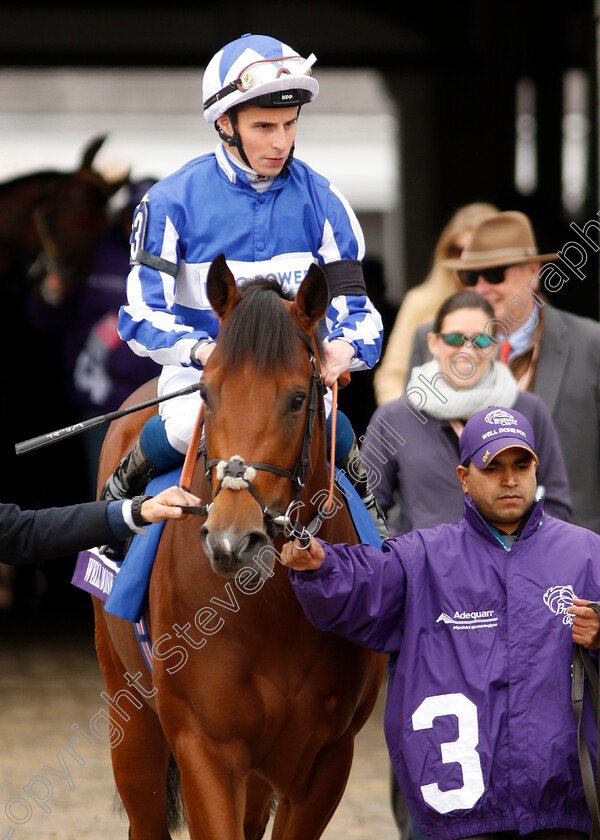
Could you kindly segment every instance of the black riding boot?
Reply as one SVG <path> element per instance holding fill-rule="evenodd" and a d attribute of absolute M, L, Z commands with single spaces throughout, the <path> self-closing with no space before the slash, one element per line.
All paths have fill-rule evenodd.
<path fill-rule="evenodd" d="M 146 457 L 139 438 L 133 448 L 120 462 L 106 482 L 100 494 L 100 500 L 121 500 L 143 494 L 151 473 L 155 465 Z"/>
<path fill-rule="evenodd" d="M 360 453 L 355 436 L 350 451 L 338 465 L 343 469 L 357 491 L 383 540 L 390 537 L 384 513 L 369 485 L 367 470 Z"/>

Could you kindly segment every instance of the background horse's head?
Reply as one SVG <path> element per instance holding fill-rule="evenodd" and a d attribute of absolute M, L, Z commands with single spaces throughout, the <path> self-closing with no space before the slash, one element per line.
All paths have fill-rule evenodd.
<path fill-rule="evenodd" d="M 108 201 L 129 179 L 129 173 L 112 179 L 104 176 L 92 163 L 106 139 L 105 135 L 92 139 L 86 146 L 76 169 L 70 172 L 45 170 L 22 175 L 0 184 L 0 280 L 4 294 L 8 289 L 17 296 L 25 293 L 36 279 L 42 279 L 48 271 L 56 271 L 65 285 L 71 287 L 85 279 L 93 248 L 106 228 L 108 221 Z"/>
<path fill-rule="evenodd" d="M 103 136 L 94 139 L 84 150 L 79 168 L 70 173 L 66 173 L 49 183 L 33 213 L 34 225 L 40 241 L 44 271 L 52 271 L 58 276 L 66 288 L 72 288 L 85 280 L 95 246 L 108 227 L 109 219 L 107 208 L 109 199 L 129 181 L 129 173 L 111 181 L 93 166 L 94 158 L 107 138 Z"/>
<path fill-rule="evenodd" d="M 207 362 L 202 382 L 208 467 L 213 488 L 213 503 L 201 533 L 203 547 L 216 573 L 232 578 L 243 566 L 259 571 L 264 565 L 273 566 L 274 552 L 263 550 L 272 546 L 269 532 L 273 517 L 284 513 L 301 492 L 307 472 L 315 469 L 317 435 L 311 447 L 312 428 L 317 400 L 322 392 L 318 369 L 318 338 L 314 331 L 328 304 L 328 288 L 322 270 L 312 265 L 293 300 L 286 299 L 277 280 L 261 279 L 250 281 L 238 289 L 222 255 L 210 267 L 207 283 L 209 300 L 221 323 L 216 349 Z M 320 442 L 324 446 L 324 424 L 322 424 Z"/>

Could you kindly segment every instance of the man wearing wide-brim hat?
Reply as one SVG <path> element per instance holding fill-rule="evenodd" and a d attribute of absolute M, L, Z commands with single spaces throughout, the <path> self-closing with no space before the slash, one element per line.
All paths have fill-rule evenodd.
<path fill-rule="evenodd" d="M 528 264 L 532 261 L 541 262 L 553 261 L 557 258 L 556 254 L 539 254 L 530 220 L 525 214 L 517 211 L 499 212 L 483 220 L 473 231 L 468 244 L 463 250 L 458 258 L 444 260 L 443 266 L 459 271 L 483 269 L 500 266 Z"/>
<path fill-rule="evenodd" d="M 445 261 L 444 265 L 455 270 L 463 286 L 473 289 L 493 306 L 500 339 L 499 358 L 510 366 L 521 389 L 535 392 L 545 401 L 557 429 L 567 468 L 573 508 L 573 522 L 600 533 L 600 323 L 560 310 L 552 306 L 552 294 L 571 280 L 578 283 L 582 280 L 555 264 L 557 254 L 539 253 L 531 223 L 524 213 L 509 210 L 486 218 L 475 229 L 460 258 Z M 430 358 L 425 335 L 432 325 L 428 324 L 416 330 L 409 370 Z"/>

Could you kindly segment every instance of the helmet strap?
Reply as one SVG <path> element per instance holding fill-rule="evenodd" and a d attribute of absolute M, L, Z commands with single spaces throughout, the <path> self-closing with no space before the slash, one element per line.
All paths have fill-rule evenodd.
<path fill-rule="evenodd" d="M 227 115 L 233 130 L 233 134 L 229 136 L 216 120 L 214 126 L 221 140 L 231 147 L 234 146 L 238 148 L 240 156 L 245 164 L 252 170 L 252 167 L 243 148 L 242 142 L 236 126 L 235 115 L 232 108 Z M 293 143 L 281 174 L 286 178 L 289 174 L 289 166 L 292 162 L 295 150 L 295 142 Z M 298 116 L 299 116 L 301 105 L 298 108 Z"/>
<path fill-rule="evenodd" d="M 238 133 L 234 115 L 230 111 L 227 115 L 233 129 L 233 134 L 229 136 L 216 120 L 214 124 L 216 130 L 221 140 L 228 145 L 237 147 L 240 155 L 244 163 L 250 168 L 252 168 L 243 148 L 241 139 Z"/>

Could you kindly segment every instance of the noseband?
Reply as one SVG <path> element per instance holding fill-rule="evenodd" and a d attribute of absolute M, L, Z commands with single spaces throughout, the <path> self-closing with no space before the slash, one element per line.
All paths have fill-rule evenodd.
<path fill-rule="evenodd" d="M 206 475 L 212 490 L 212 470 L 216 469 L 217 486 L 213 494 L 213 501 L 223 488 L 235 490 L 247 489 L 261 507 L 266 530 L 271 539 L 282 530 L 288 538 L 305 539 L 313 526 L 316 533 L 321 521 L 312 523 L 306 528 L 301 525 L 298 518 L 292 523 L 291 517 L 305 484 L 308 470 L 311 465 L 310 450 L 317 411 L 322 417 L 324 413 L 323 395 L 324 386 L 316 364 L 314 345 L 311 338 L 298 327 L 294 327 L 297 334 L 307 347 L 312 368 L 308 389 L 306 421 L 300 455 L 293 469 L 287 470 L 275 465 L 259 462 L 246 462 L 238 455 L 233 456 L 228 460 L 215 459 L 206 461 Z M 257 471 L 270 472 L 290 480 L 292 487 L 292 498 L 284 515 L 277 515 L 267 508 L 253 484 Z"/>

